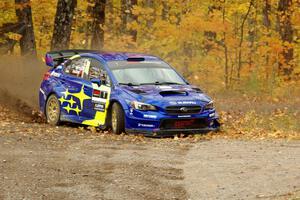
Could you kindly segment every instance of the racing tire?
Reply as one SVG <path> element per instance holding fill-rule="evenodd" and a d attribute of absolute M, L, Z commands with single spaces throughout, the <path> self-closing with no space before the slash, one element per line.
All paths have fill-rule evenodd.
<path fill-rule="evenodd" d="M 52 125 L 59 125 L 60 121 L 60 112 L 61 114 L 60 104 L 56 96 L 57 95 L 51 94 L 53 95 L 50 95 L 46 103 L 46 107 L 45 112 L 47 123 L 51 124 Z"/>
<path fill-rule="evenodd" d="M 125 128 L 125 123 L 124 112 L 122 108 L 119 103 L 115 103 L 112 105 L 111 114 L 111 124 L 112 132 L 115 134 L 120 134 L 124 132 Z"/>

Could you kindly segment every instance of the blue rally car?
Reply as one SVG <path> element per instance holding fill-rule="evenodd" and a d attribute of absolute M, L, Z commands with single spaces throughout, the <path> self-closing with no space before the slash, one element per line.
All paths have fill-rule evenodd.
<path fill-rule="evenodd" d="M 62 121 L 66 121 L 103 128 L 111 128 L 114 133 L 119 134 L 123 132 L 129 132 L 142 133 L 148 135 L 168 135 L 176 133 L 195 133 L 213 131 L 218 130 L 219 126 L 217 114 L 213 105 L 213 101 L 197 87 L 191 85 L 169 65 L 159 58 L 150 55 L 131 53 L 122 53 L 100 52 L 89 50 L 67 50 L 63 51 L 58 51 L 48 52 L 45 59 L 47 65 L 52 68 L 45 74 L 40 89 L 39 97 L 40 103 L 40 110 L 45 114 L 48 124 L 57 125 Z"/>

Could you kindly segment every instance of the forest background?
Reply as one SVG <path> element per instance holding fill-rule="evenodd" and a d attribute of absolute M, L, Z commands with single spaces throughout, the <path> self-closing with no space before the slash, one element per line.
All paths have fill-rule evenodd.
<path fill-rule="evenodd" d="M 277 135 L 279 130 L 300 130 L 300 126 L 297 120 L 299 108 L 293 109 L 299 105 L 300 90 L 300 0 L 151 0 L 0 0 L 0 54 L 18 57 L 29 57 L 42 61 L 45 53 L 50 50 L 71 49 L 94 49 L 106 51 L 124 51 L 149 53 L 160 57 L 168 62 L 178 70 L 192 83 L 198 85 L 208 93 L 222 102 L 224 111 L 229 110 L 240 105 L 236 112 L 242 112 L 242 114 L 223 113 L 225 121 L 233 117 L 232 124 L 239 132 L 243 132 L 245 128 L 241 128 L 240 124 L 247 123 L 247 130 L 255 128 L 268 126 L 268 130 L 274 130 Z M 265 119 L 264 115 L 258 118 L 256 110 L 262 111 L 272 103 L 277 104 L 268 110 L 268 121 L 258 119 Z"/>

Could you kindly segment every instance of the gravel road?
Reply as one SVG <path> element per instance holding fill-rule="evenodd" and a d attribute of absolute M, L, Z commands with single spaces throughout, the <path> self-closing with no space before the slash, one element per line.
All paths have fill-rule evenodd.
<path fill-rule="evenodd" d="M 0 107 L 0 199 L 28 199 L 32 200 L 39 199 L 131 199 L 189 199 L 193 200 L 208 199 L 300 199 L 300 141 L 268 140 L 258 141 L 232 140 L 227 139 L 199 140 L 194 138 L 164 139 L 143 138 L 143 137 L 123 135 L 119 136 L 105 133 L 95 133 L 82 128 L 66 126 L 58 127 L 52 127 L 42 123 L 34 123 L 17 115 L 12 115 L 5 109 Z"/>

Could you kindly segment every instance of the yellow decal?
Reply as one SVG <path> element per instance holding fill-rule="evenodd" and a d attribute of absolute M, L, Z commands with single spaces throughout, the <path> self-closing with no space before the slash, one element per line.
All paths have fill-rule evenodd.
<path fill-rule="evenodd" d="M 102 84 L 99 88 L 96 84 L 93 84 L 93 88 L 101 91 L 102 92 L 107 92 L 107 98 L 105 99 L 106 103 L 105 104 L 105 108 L 104 112 L 98 111 L 96 111 L 96 113 L 94 117 L 94 119 L 90 120 L 86 120 L 81 123 L 83 124 L 93 126 L 97 126 L 104 125 L 105 123 L 106 118 L 107 114 L 107 110 L 109 106 L 109 102 L 110 98 L 111 88 L 107 86 L 103 85 Z M 95 101 L 94 103 L 96 103 Z"/>
<path fill-rule="evenodd" d="M 71 112 L 69 111 L 74 111 L 78 116 L 83 109 L 83 104 L 85 100 L 91 99 L 91 97 L 85 94 L 84 91 L 84 84 L 79 92 L 75 93 L 70 93 L 68 89 L 64 92 L 62 92 L 63 96 L 62 95 L 60 99 L 59 97 L 59 100 L 61 104 L 63 109 L 64 109 L 69 113 Z M 80 105 L 76 105 L 76 101 L 74 99 L 75 96 L 79 101 Z M 66 101 L 67 103 L 67 105 L 63 106 L 63 105 Z M 71 96 L 71 97 L 69 100 L 68 97 Z M 75 103 L 75 108 L 74 106 Z"/>
<path fill-rule="evenodd" d="M 81 108 L 82 111 L 83 108 L 83 104 L 84 100 L 92 99 L 91 98 L 91 97 L 85 94 L 84 91 L 84 85 L 83 85 L 79 93 L 72 93 L 72 97 L 73 96 L 79 99 Z"/>

